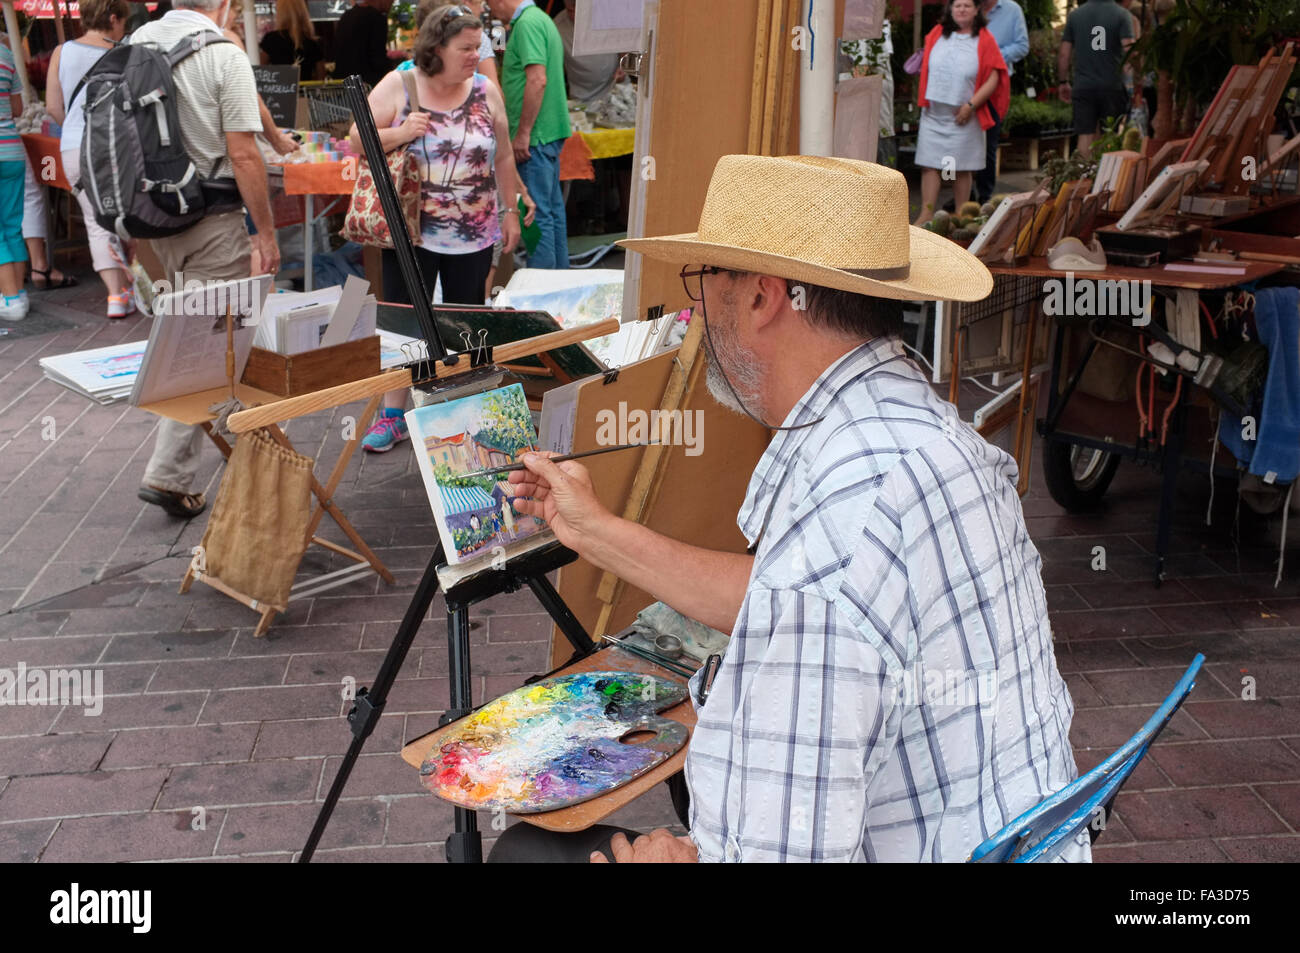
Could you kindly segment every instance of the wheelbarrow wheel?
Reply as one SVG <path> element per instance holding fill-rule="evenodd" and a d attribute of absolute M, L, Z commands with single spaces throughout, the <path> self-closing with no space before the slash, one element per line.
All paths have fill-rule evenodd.
<path fill-rule="evenodd" d="M 1081 447 L 1058 441 L 1049 441 L 1043 455 L 1044 476 L 1050 496 L 1069 512 L 1085 512 L 1095 509 L 1105 494 L 1120 463 L 1120 455 L 1097 449 Z"/>

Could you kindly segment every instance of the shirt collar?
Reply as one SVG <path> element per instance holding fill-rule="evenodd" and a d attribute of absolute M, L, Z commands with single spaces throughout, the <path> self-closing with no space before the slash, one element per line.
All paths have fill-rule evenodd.
<path fill-rule="evenodd" d="M 791 427 L 815 421 L 827 414 L 838 395 L 857 380 L 889 361 L 904 356 L 903 346 L 896 337 L 883 337 L 865 342 L 839 358 L 822 373 L 789 413 L 782 426 Z M 772 505 L 794 459 L 811 433 L 821 428 L 813 426 L 795 430 L 778 430 L 751 476 L 746 499 L 737 519 L 738 526 L 753 546 L 767 524 Z"/>
<path fill-rule="evenodd" d="M 515 11 L 510 21 L 512 25 L 527 7 L 535 6 L 534 0 L 524 0 Z"/>
<path fill-rule="evenodd" d="M 205 27 L 216 32 L 222 32 L 213 19 L 198 11 L 189 9 L 173 9 L 166 12 L 160 20 L 170 22 L 192 23 L 196 26 Z"/>

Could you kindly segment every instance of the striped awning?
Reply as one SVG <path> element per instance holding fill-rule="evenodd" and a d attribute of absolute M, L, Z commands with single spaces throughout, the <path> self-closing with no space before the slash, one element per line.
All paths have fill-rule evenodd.
<path fill-rule="evenodd" d="M 439 485 L 438 486 L 446 515 L 450 516 L 495 508 L 495 500 L 478 486 L 467 487 Z"/>

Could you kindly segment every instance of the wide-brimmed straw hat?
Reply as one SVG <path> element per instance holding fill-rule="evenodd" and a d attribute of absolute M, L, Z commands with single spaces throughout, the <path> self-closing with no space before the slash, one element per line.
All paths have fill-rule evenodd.
<path fill-rule="evenodd" d="M 980 301 L 992 291 L 992 275 L 978 259 L 945 237 L 909 225 L 907 180 L 898 171 L 860 160 L 807 156 L 770 157 L 728 154 L 717 160 L 696 232 L 658 237 L 621 240 L 618 245 L 654 259 L 683 264 L 696 263 L 787 278 L 877 297 L 910 300 Z"/>

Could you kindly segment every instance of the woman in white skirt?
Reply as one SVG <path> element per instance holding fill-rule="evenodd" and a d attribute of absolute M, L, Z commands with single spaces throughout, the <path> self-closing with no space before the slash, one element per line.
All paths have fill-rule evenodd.
<path fill-rule="evenodd" d="M 923 225 L 934 216 L 942 179 L 953 182 L 954 200 L 958 207 L 969 199 L 973 174 L 985 166 L 985 130 L 995 123 L 988 104 L 992 101 L 999 115 L 1005 115 L 1009 102 L 1009 80 L 1006 64 L 975 0 L 952 0 L 941 23 L 936 25 L 926 38 L 919 87 L 921 113 L 915 162 L 922 170 L 922 204 L 914 225 Z"/>

